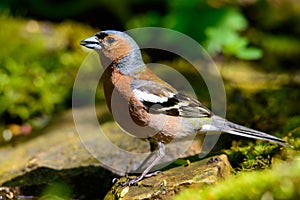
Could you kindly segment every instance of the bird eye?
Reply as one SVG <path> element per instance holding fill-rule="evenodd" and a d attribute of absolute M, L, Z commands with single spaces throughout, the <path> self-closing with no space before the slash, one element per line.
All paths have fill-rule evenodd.
<path fill-rule="evenodd" d="M 111 44 L 116 41 L 115 40 L 115 39 L 111 37 L 108 37 L 107 40 L 108 43 Z"/>

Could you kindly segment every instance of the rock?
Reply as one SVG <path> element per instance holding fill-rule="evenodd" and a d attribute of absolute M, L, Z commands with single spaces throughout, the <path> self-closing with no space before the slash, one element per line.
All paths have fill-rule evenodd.
<path fill-rule="evenodd" d="M 138 185 L 130 186 L 120 186 L 123 182 L 127 181 L 127 178 L 121 178 L 112 188 L 105 197 L 105 200 L 122 199 L 122 200 L 145 199 L 169 199 L 177 193 L 184 188 L 189 187 L 195 187 L 200 188 L 206 185 L 214 184 L 223 179 L 229 176 L 232 168 L 228 160 L 226 155 L 218 155 L 220 156 L 215 156 L 199 161 L 167 170 L 160 173 L 158 175 L 146 178 L 139 182 Z"/>
<path fill-rule="evenodd" d="M 19 187 L 21 192 L 26 190 L 28 195 L 39 195 L 47 185 L 57 181 L 62 181 L 71 187 L 73 193 L 78 196 L 82 195 L 91 198 L 103 198 L 112 185 L 112 179 L 125 174 L 130 171 L 134 171 L 149 153 L 149 144 L 122 131 L 115 122 L 112 121 L 105 107 L 99 107 L 96 114 L 91 107 L 76 108 L 72 111 L 68 111 L 51 122 L 47 128 L 38 133 L 33 134 L 29 139 L 20 141 L 15 141 L 14 145 L 7 145 L 0 147 L 0 186 Z M 201 140 L 182 142 L 181 144 L 174 143 L 166 148 L 167 155 L 163 162 L 164 166 L 172 162 L 177 158 L 191 156 L 200 153 Z M 74 122 L 73 117 L 74 113 L 79 115 L 79 121 Z"/>

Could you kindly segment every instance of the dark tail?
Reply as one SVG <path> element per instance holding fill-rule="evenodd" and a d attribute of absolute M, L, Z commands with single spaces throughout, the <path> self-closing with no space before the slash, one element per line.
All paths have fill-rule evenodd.
<path fill-rule="evenodd" d="M 224 132 L 235 135 L 251 138 L 269 141 L 272 142 L 277 143 L 284 146 L 288 146 L 292 147 L 286 141 L 276 137 L 263 132 L 252 129 L 233 123 L 226 120 L 222 118 L 217 116 L 213 116 L 213 125 L 217 126 L 220 129 Z"/>

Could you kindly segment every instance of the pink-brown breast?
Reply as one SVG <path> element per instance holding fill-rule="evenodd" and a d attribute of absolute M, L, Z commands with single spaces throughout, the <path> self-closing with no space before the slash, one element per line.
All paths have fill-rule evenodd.
<path fill-rule="evenodd" d="M 112 110 L 111 106 L 113 104 L 111 100 L 113 91 L 115 96 L 121 96 L 117 99 L 122 99 L 126 101 L 128 103 L 128 107 L 130 115 L 132 119 L 137 125 L 142 126 L 146 126 L 149 124 L 150 118 L 149 114 L 146 110 L 142 102 L 139 101 L 132 92 L 130 85 L 133 78 L 133 77 L 120 74 L 119 70 L 115 67 L 112 67 L 112 69 L 106 72 L 109 77 L 110 77 L 109 82 L 104 83 L 104 88 L 107 104 L 110 109 L 111 112 Z M 117 103 L 119 102 L 114 102 Z"/>
<path fill-rule="evenodd" d="M 120 74 L 119 70 L 115 67 L 113 67 L 105 73 L 110 77 L 109 82 L 105 82 L 104 87 L 107 103 L 111 111 L 111 99 L 113 91 L 118 95 L 120 95 L 127 103 L 131 119 L 127 120 L 133 120 L 136 125 L 143 127 L 154 130 L 150 132 L 149 137 L 153 137 L 157 140 L 167 143 L 171 142 L 173 139 L 182 134 L 184 134 L 185 128 L 183 125 L 181 117 L 172 116 L 164 114 L 153 114 L 149 113 L 142 102 L 138 100 L 134 94 L 133 94 L 130 86 L 133 79 L 133 77 Z M 151 73 L 153 72 L 147 70 L 143 73 L 145 77 L 139 77 L 143 80 L 147 80 L 147 72 Z M 157 81 L 166 84 L 162 80 L 157 77 Z M 135 135 L 139 135 L 139 133 L 131 133 Z M 148 80 L 153 80 L 152 78 Z"/>

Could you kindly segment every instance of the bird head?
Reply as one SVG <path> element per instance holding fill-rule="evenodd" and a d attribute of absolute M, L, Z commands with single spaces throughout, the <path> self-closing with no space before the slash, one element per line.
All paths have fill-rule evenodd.
<path fill-rule="evenodd" d="M 81 45 L 94 50 L 99 54 L 101 58 L 105 57 L 104 58 L 116 63 L 124 61 L 130 62 L 135 62 L 138 60 L 142 60 L 140 51 L 139 47 L 133 39 L 127 34 L 123 32 L 117 31 L 107 30 L 109 31 L 101 31 L 97 33 L 93 36 L 85 39 L 81 41 Z"/>

